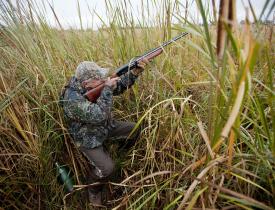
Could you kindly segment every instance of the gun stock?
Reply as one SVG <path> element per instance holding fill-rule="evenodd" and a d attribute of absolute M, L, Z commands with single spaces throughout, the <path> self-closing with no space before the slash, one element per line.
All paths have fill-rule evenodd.
<path fill-rule="evenodd" d="M 94 86 L 91 90 L 87 91 L 84 95 L 89 101 L 95 103 L 99 96 L 100 96 L 101 92 L 105 86 L 105 81 L 103 80 L 99 81 L 101 82 L 96 81 L 92 81 L 95 83 L 90 86 Z M 111 78 L 113 78 L 117 77 L 116 73 L 112 75 Z"/>
<path fill-rule="evenodd" d="M 95 103 L 99 96 L 100 96 L 101 92 L 105 86 L 105 83 L 104 83 L 100 85 L 95 88 L 92 89 L 88 91 L 85 95 L 89 101 Z"/>

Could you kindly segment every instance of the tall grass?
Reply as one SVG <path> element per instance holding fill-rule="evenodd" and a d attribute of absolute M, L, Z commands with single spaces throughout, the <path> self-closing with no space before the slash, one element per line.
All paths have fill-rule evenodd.
<path fill-rule="evenodd" d="M 142 127 L 141 138 L 132 150 L 128 152 L 127 157 L 121 159 L 113 147 L 113 155 L 118 161 L 121 180 L 108 183 L 112 194 L 108 204 L 108 208 L 148 209 L 274 209 L 275 180 L 274 165 L 275 148 L 274 71 L 274 40 L 271 33 L 274 26 L 252 25 L 247 18 L 245 25 L 238 25 L 235 20 L 236 9 L 233 1 L 220 1 L 219 17 L 214 11 L 214 20 L 218 19 L 218 25 L 208 25 L 213 17 L 201 0 L 195 2 L 202 19 L 202 26 L 186 18 L 191 1 L 184 4 L 179 1 L 162 0 L 164 1 L 142 1 L 142 16 L 137 25 L 129 1 L 105 2 L 107 22 L 101 17 L 104 26 L 97 31 L 87 30 L 65 30 L 61 25 L 54 7 L 50 7 L 59 25 L 59 29 L 53 29 L 44 19 L 42 9 L 30 1 L 25 5 L 19 0 L 15 6 L 8 2 L 1 5 L 0 55 L 0 109 L 1 113 L 0 122 L 0 160 L 1 188 L 0 193 L 1 207 L 5 209 L 33 209 L 88 208 L 84 195 L 83 179 L 87 162 L 75 148 L 68 134 L 58 102 L 59 95 L 63 86 L 72 74 L 78 63 L 84 60 L 93 60 L 104 66 L 114 69 L 142 52 L 183 31 L 190 32 L 189 36 L 170 47 L 148 67 L 132 90 L 115 99 L 114 115 L 118 118 L 138 121 L 137 125 Z M 66 195 L 57 181 L 54 162 L 66 163 L 73 170 L 76 184 L 74 193 Z M 159 10 L 154 18 L 146 7 L 149 3 L 151 8 Z M 262 14 L 269 9 L 270 1 L 266 1 Z M 83 23 L 78 1 L 77 6 L 80 23 Z M 172 24 L 175 18 L 179 24 Z M 253 11 L 252 4 L 249 11 Z"/>

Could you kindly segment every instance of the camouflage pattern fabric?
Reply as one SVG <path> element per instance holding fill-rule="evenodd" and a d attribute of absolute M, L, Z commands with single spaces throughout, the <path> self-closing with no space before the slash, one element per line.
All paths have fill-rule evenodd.
<path fill-rule="evenodd" d="M 90 78 L 97 79 L 101 79 L 106 78 L 109 71 L 110 70 L 106 68 L 102 68 L 95 63 L 96 62 L 88 61 L 82 61 L 77 67 L 75 73 L 75 77 L 81 82 Z"/>
<path fill-rule="evenodd" d="M 91 149 L 102 145 L 104 141 L 108 138 L 109 131 L 113 129 L 114 125 L 112 117 L 111 112 L 113 101 L 113 95 L 118 95 L 122 93 L 127 89 L 133 85 L 137 77 L 130 72 L 129 72 L 124 75 L 123 74 L 117 84 L 117 88 L 114 90 L 107 86 L 105 86 L 101 93 L 100 97 L 98 98 L 96 103 L 92 103 L 86 99 L 83 95 L 85 91 L 81 86 L 80 81 L 76 77 L 72 77 L 69 83 L 65 88 L 61 97 L 61 105 L 63 106 L 65 118 L 68 125 L 68 130 L 75 142 L 78 147 L 84 147 L 88 149 Z"/>

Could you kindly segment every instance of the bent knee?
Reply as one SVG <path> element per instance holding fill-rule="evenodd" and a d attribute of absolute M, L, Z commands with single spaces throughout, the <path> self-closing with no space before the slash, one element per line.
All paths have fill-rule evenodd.
<path fill-rule="evenodd" d="M 113 161 L 109 161 L 105 163 L 104 166 L 100 167 L 95 167 L 96 171 L 96 175 L 101 179 L 103 179 L 109 177 L 112 173 L 114 171 L 115 165 Z"/>
<path fill-rule="evenodd" d="M 107 177 L 111 175 L 114 170 L 115 166 L 114 162 L 112 161 L 108 161 L 110 162 L 106 163 L 105 167 L 103 167 L 102 173 L 104 177 Z"/>

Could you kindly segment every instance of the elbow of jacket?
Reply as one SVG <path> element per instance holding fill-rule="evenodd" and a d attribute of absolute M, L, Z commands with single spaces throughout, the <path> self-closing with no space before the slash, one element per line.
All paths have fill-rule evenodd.
<path fill-rule="evenodd" d="M 98 116 L 97 119 L 98 123 L 104 123 L 108 120 L 109 116 L 109 114 L 105 112 L 101 112 Z"/>

